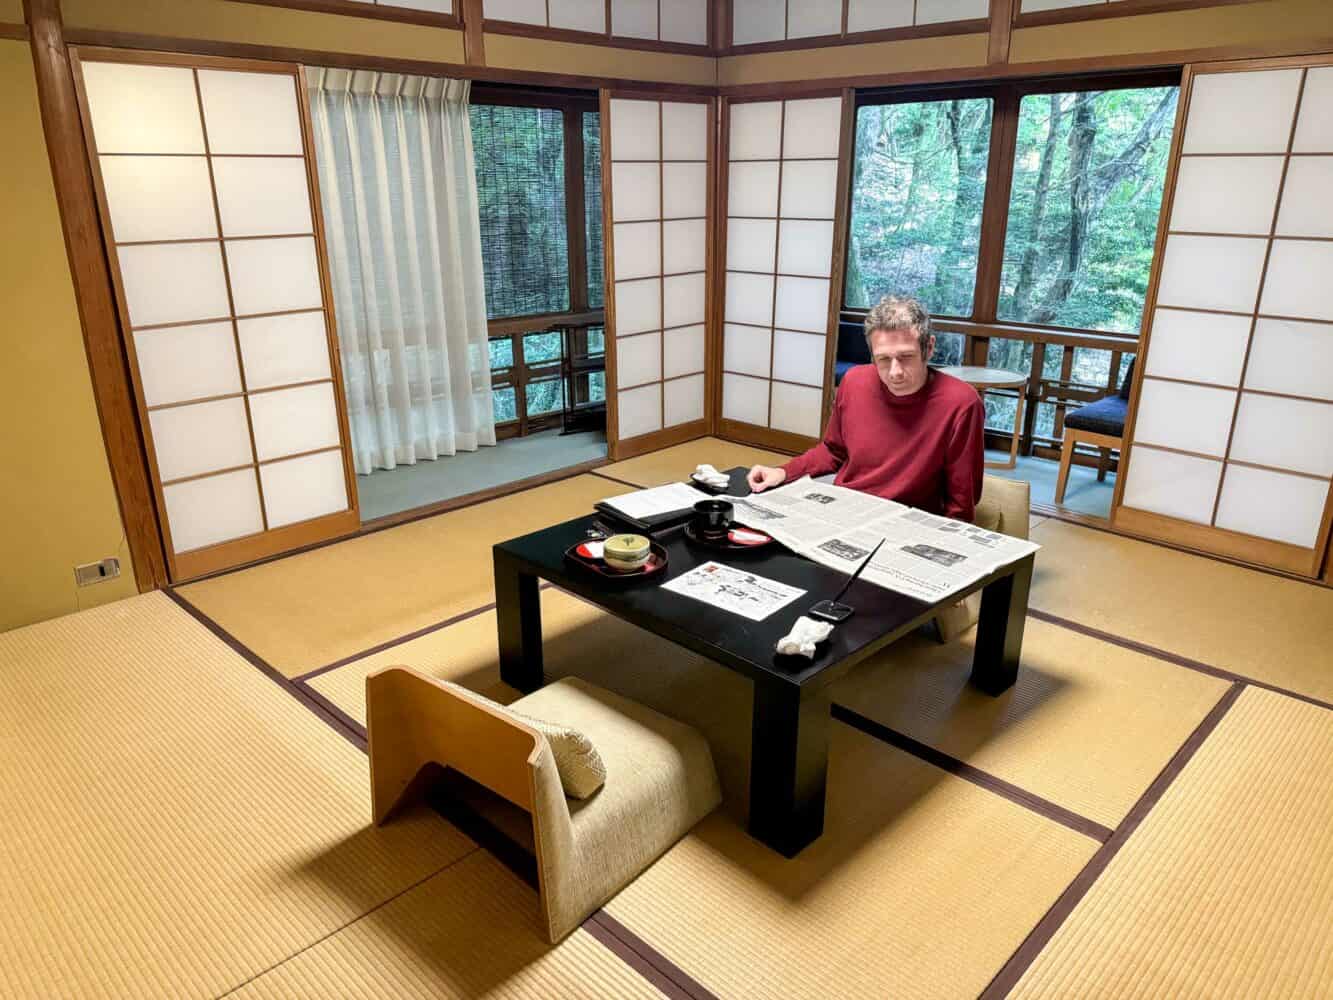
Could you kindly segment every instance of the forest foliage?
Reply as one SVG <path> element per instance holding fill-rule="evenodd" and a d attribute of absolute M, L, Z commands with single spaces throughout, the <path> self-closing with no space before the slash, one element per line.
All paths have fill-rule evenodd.
<path fill-rule="evenodd" d="M 1027 95 L 1021 100 L 996 318 L 1006 321 L 1135 334 L 1141 325 L 1175 115 L 1177 87 L 1160 87 Z M 914 294 L 936 315 L 972 318 L 994 103 L 989 97 L 866 106 L 858 109 L 850 239 L 845 294 L 847 308 L 866 308 L 886 292 Z M 1074 379 L 1107 385 L 1112 352 L 1080 348 L 1074 353 Z M 988 360 L 992 365 L 1027 372 L 1032 358 L 1031 342 L 993 339 Z M 988 400 L 991 424 L 1012 426 L 1013 401 Z M 942 337 L 935 361 L 956 362 L 961 355 L 961 337 Z M 1058 378 L 1062 349 L 1048 347 L 1043 375 Z M 1049 411 L 1038 422 L 1051 426 Z"/>

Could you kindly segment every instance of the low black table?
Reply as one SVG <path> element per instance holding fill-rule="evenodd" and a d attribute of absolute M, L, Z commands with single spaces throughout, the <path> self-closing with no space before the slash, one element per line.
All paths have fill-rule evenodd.
<path fill-rule="evenodd" d="M 564 559 L 565 550 L 582 539 L 597 516 L 588 515 L 498 544 L 493 549 L 501 678 L 525 694 L 544 684 L 539 580 L 544 579 L 624 619 L 751 679 L 754 683 L 749 828 L 750 835 L 790 858 L 822 834 L 830 718 L 829 685 L 865 659 L 932 618 L 938 607 L 983 589 L 971 682 L 987 694 L 998 695 L 1016 682 L 1033 562 L 1032 554 L 934 605 L 857 580 L 842 600 L 857 609 L 818 649 L 815 659 L 777 656 L 774 645 L 816 601 L 834 596 L 848 577 L 776 546 L 734 556 L 691 543 L 680 528 L 654 534 L 669 556 L 665 574 L 635 582 L 610 582 Z M 734 565 L 809 592 L 760 623 L 660 588 L 660 584 L 711 560 Z M 732 470 L 736 496 L 744 493 L 744 472 Z"/>

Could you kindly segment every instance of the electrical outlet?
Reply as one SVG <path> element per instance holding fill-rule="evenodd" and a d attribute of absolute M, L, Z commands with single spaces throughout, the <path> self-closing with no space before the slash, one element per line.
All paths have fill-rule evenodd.
<path fill-rule="evenodd" d="M 110 557 L 96 563 L 84 564 L 75 567 L 76 582 L 80 587 L 94 584 L 115 578 L 120 575 L 120 564 L 118 558 Z"/>

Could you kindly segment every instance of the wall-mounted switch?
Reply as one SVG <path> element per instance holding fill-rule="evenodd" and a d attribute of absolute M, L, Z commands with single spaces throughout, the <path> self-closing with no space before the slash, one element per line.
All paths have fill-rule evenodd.
<path fill-rule="evenodd" d="M 120 575 L 120 564 L 118 558 L 110 557 L 96 563 L 84 564 L 75 567 L 76 583 L 80 586 L 86 586 L 115 578 Z"/>

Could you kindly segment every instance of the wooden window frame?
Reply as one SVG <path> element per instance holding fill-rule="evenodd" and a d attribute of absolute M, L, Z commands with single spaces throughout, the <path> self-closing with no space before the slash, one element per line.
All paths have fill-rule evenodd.
<path fill-rule="evenodd" d="M 462 29 L 464 22 L 460 12 L 464 0 L 453 0 L 454 12 L 447 15 L 433 11 L 386 5 L 377 0 L 276 0 L 232 0 L 236 2 L 257 5 L 409 23 L 458 30 Z"/>
<path fill-rule="evenodd" d="M 1112 3 L 1102 2 L 1088 4 L 1083 6 L 1040 11 L 1021 12 L 1021 0 L 1014 0 L 1012 24 L 1015 29 L 1165 12 L 1195 10 L 1243 4 L 1266 3 L 1270 0 L 1116 0 Z"/>
<path fill-rule="evenodd" d="M 908 87 L 858 90 L 852 114 L 853 148 L 856 113 L 862 106 L 915 103 L 955 99 L 990 98 L 994 105 L 975 285 L 970 315 L 933 317 L 936 330 L 964 335 L 963 364 L 985 365 L 991 339 L 1018 339 L 1035 343 L 1027 391 L 1030 400 L 1039 392 L 1046 343 L 1065 346 L 1061 379 L 1069 382 L 1074 348 L 1112 350 L 1111 383 L 1119 371 L 1114 359 L 1125 353 L 1138 353 L 1149 313 L 1147 299 L 1137 332 L 1123 333 L 998 319 L 998 312 L 1021 100 L 1029 95 L 1082 91 L 1181 85 L 1179 69 L 1148 73 L 1084 75 L 938 87 Z M 851 242 L 854 163 L 845 182 L 848 207 L 842 230 L 840 263 L 845 283 L 838 291 L 841 319 L 864 319 L 867 311 L 846 306 L 845 274 Z M 1026 454 L 1032 454 L 1039 436 L 1045 449 L 1054 449 L 1054 440 L 1035 434 L 1037 405 L 1026 406 L 1020 444 Z M 1057 409 L 1057 430 L 1063 425 L 1063 408 Z M 1013 394 L 994 390 L 995 395 Z"/>
<path fill-rule="evenodd" d="M 481 24 L 484 33 L 516 36 L 584 44 L 590 44 L 686 55 L 713 56 L 718 52 L 717 26 L 719 21 L 717 10 L 721 5 L 718 0 L 707 0 L 705 13 L 707 33 L 705 43 L 688 43 L 661 40 L 661 6 L 671 0 L 658 0 L 658 40 L 612 34 L 612 0 L 605 0 L 605 29 L 601 32 L 595 32 L 555 27 L 548 25 L 485 18 Z M 549 23 L 549 3 L 546 17 Z"/>
<path fill-rule="evenodd" d="M 852 32 L 848 30 L 850 0 L 840 0 L 841 8 L 840 31 L 823 35 L 734 44 L 734 10 L 727 24 L 727 40 L 725 45 L 719 47 L 719 55 L 743 55 L 900 40 L 970 34 L 987 34 L 991 29 L 991 16 L 982 17 Z M 784 35 L 789 21 L 790 0 L 787 0 L 788 23 L 784 23 Z"/>

